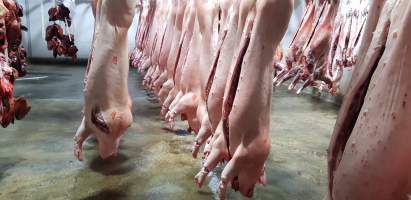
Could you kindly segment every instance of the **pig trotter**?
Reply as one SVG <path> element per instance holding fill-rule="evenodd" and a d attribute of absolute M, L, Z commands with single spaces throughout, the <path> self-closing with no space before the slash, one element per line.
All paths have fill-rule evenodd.
<path fill-rule="evenodd" d="M 210 172 L 210 170 L 206 167 L 204 166 L 200 171 L 195 177 L 195 181 L 198 187 L 201 188 L 205 180 L 205 179 Z"/>
<path fill-rule="evenodd" d="M 89 137 L 90 133 L 86 128 L 85 123 L 85 119 L 84 116 L 80 126 L 79 127 L 76 134 L 73 139 L 74 139 L 74 155 L 79 161 L 83 161 L 83 157 L 82 148 L 83 142 Z"/>

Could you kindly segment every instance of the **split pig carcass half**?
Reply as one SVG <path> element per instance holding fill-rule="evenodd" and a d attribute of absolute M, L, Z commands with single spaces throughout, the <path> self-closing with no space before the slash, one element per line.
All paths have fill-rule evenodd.
<path fill-rule="evenodd" d="M 411 2 L 400 0 L 376 0 L 371 2 L 369 15 L 364 30 L 363 36 L 349 88 L 340 110 L 331 140 L 328 153 L 329 194 L 328 200 L 341 200 L 345 199 L 356 200 L 372 199 L 377 200 L 406 200 L 410 198 L 411 185 L 410 187 L 411 147 L 409 143 L 411 136 L 411 124 L 408 118 L 411 109 L 410 105 L 411 97 L 411 79 L 409 79 L 411 62 L 409 58 L 411 54 L 411 41 L 409 35 L 411 24 Z"/>
<path fill-rule="evenodd" d="M 136 44 L 135 48 L 131 54 L 130 57 L 131 66 L 138 68 L 141 73 L 143 71 L 142 66 L 143 63 L 147 55 L 146 56 L 148 49 L 146 43 L 148 39 L 150 31 L 152 27 L 152 21 L 154 17 L 154 11 L 155 5 L 152 5 L 154 1 L 143 1 L 141 8 L 139 19 L 139 24 L 138 29 L 136 33 Z"/>
<path fill-rule="evenodd" d="M 216 46 L 216 42 L 218 39 L 218 4 L 214 1 L 201 1 L 197 0 L 193 2 L 193 6 L 195 13 L 195 18 L 194 29 L 186 62 L 183 67 L 181 79 L 181 87 L 177 96 L 182 93 L 181 98 L 175 100 L 175 103 L 171 104 L 169 113 L 166 116 L 166 120 L 171 123 L 177 115 L 186 116 L 189 126 L 195 133 L 210 135 L 211 131 L 206 104 L 205 90 L 214 57 Z M 198 53 L 205 56 L 199 57 Z M 197 153 L 193 153 L 194 157 Z"/>
<path fill-rule="evenodd" d="M 129 68 L 128 55 L 127 34 L 133 20 L 136 4 L 135 0 L 100 0 L 95 1 L 96 19 L 94 32 L 94 36 L 85 79 L 85 94 L 84 117 L 80 125 L 74 138 L 75 142 L 74 153 L 78 160 L 83 160 L 82 151 L 82 144 L 92 133 L 96 136 L 98 143 L 100 156 L 104 159 L 117 154 L 120 140 L 133 120 L 131 109 L 132 104 L 128 90 L 128 78 Z"/>
<path fill-rule="evenodd" d="M 222 111 L 225 89 L 231 64 L 233 62 L 235 53 L 241 40 L 243 26 L 238 26 L 239 18 L 239 9 L 238 9 L 240 2 L 236 1 L 224 0 L 226 1 L 219 1 L 221 13 L 220 16 L 220 29 L 218 46 L 214 56 L 205 91 L 208 116 L 209 116 L 211 132 L 199 132 L 193 145 L 193 155 L 195 156 L 201 147 L 210 137 L 210 135 L 216 131 L 217 127 L 221 120 L 222 116 Z M 210 153 L 208 148 L 204 148 L 204 154 L 205 158 Z"/>
<path fill-rule="evenodd" d="M 276 63 L 274 66 L 277 72 L 272 84 L 279 86 L 285 82 L 290 80 L 289 91 L 294 90 L 298 84 L 302 84 L 296 93 L 299 94 L 305 89 L 309 87 L 314 87 L 318 89 L 320 93 L 324 90 L 328 91 L 331 95 L 336 95 L 339 89 L 343 76 L 344 69 L 350 69 L 358 61 L 357 56 L 362 39 L 363 31 L 368 14 L 369 0 L 360 0 L 356 1 L 346 0 L 307 0 L 303 17 L 288 49 L 286 49 L 284 57 L 281 62 Z"/>
<path fill-rule="evenodd" d="M 270 150 L 270 143 L 269 136 L 273 70 L 272 66 L 274 61 L 273 56 L 276 48 L 286 32 L 293 8 L 293 1 L 289 0 L 241 0 L 232 4 L 238 4 L 239 14 L 238 26 L 243 28 L 241 40 L 233 56 L 234 60 L 231 64 L 223 101 L 221 120 L 213 136 L 211 143 L 211 150 L 204 163 L 203 167 L 196 177 L 197 184 L 201 185 L 208 173 L 220 163 L 227 162 L 222 173 L 219 188 L 220 199 L 225 199 L 226 191 L 229 185 L 235 190 L 247 197 L 252 197 L 256 183 L 266 184 L 264 165 Z"/>

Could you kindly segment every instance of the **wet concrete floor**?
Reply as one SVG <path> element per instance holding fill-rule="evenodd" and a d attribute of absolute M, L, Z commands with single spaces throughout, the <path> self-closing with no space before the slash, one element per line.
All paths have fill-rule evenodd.
<path fill-rule="evenodd" d="M 24 80 L 16 81 L 16 94 L 26 96 L 32 104 L 32 109 L 27 118 L 5 129 L 0 129 L 0 199 L 32 199 L 36 200 L 53 199 L 78 199 L 85 200 L 100 199 L 104 200 L 127 199 L 165 199 L 169 200 L 215 199 L 219 173 L 211 175 L 206 186 L 201 189 L 196 188 L 193 177 L 201 167 L 201 160 L 190 157 L 190 149 L 194 136 L 182 131 L 170 131 L 159 116 L 160 107 L 154 99 L 148 96 L 141 86 L 138 74 L 133 70 L 130 75 L 129 87 L 133 102 L 134 124 L 128 131 L 122 142 L 119 156 L 103 161 L 99 158 L 95 139 L 89 139 L 84 146 L 85 161 L 81 162 L 76 161 L 73 156 L 73 136 L 80 122 L 83 99 L 82 95 L 84 67 L 74 66 L 45 66 L 35 65 L 30 68 L 29 76 Z M 268 185 L 264 187 L 258 186 L 252 199 L 301 200 L 321 200 L 326 190 L 326 150 L 335 121 L 338 107 L 309 96 L 298 96 L 291 94 L 284 89 L 278 89 L 273 95 L 273 100 L 270 137 L 273 145 L 266 166 Z M 245 199 L 237 193 L 230 192 L 228 199 Z M 184 123 L 178 123 L 178 128 L 185 129 Z"/>

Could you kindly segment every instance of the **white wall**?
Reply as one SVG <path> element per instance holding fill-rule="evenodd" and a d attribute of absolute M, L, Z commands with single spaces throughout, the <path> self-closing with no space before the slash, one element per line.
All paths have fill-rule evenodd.
<path fill-rule="evenodd" d="M 48 22 L 48 16 L 47 12 L 50 7 L 54 6 L 56 0 L 16 0 L 21 4 L 22 4 L 25 10 L 25 15 L 23 18 L 23 22 L 29 29 L 28 33 L 24 33 L 23 38 L 23 44 L 28 50 L 29 57 L 40 58 L 52 58 L 52 52 L 48 51 L 44 37 L 44 32 L 47 26 L 52 23 Z M 75 36 L 75 42 L 79 50 L 78 54 L 79 58 L 87 58 L 92 39 L 94 19 L 92 13 L 91 4 L 91 0 L 75 0 L 76 7 L 75 7 L 73 23 L 71 30 Z M 302 16 L 304 5 L 304 0 L 295 0 L 295 10 L 292 17 L 290 25 L 282 44 L 284 48 L 288 47 L 299 23 Z M 132 26 L 129 32 L 129 47 L 134 48 L 134 38 L 137 27 L 137 13 Z"/>
<path fill-rule="evenodd" d="M 25 15 L 23 18 L 23 23 L 28 27 L 29 31 L 23 35 L 23 44 L 27 49 L 29 58 L 52 58 L 52 52 L 47 49 L 44 33 L 47 26 L 51 24 L 48 20 L 48 9 L 56 4 L 54 0 L 16 0 L 21 4 L 22 4 L 25 10 Z M 91 44 L 93 32 L 94 22 L 91 5 L 91 0 L 75 0 L 75 6 L 73 23 L 70 31 L 75 34 L 75 44 L 79 50 L 78 55 L 79 58 L 87 58 Z M 134 39 L 137 27 L 137 20 L 138 12 L 129 31 L 129 48 L 134 48 Z"/>
<path fill-rule="evenodd" d="M 303 14 L 303 10 L 305 5 L 305 0 L 295 0 L 294 3 L 294 10 L 292 15 L 290 21 L 287 32 L 282 41 L 281 44 L 283 48 L 284 49 L 288 48 L 292 40 L 300 22 Z"/>

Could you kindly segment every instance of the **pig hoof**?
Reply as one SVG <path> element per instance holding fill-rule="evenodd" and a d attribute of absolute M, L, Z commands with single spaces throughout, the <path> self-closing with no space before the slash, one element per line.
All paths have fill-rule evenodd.
<path fill-rule="evenodd" d="M 199 188 L 201 188 L 206 178 L 210 171 L 210 170 L 207 169 L 209 168 L 203 167 L 199 173 L 195 176 L 195 180 L 196 184 Z"/>
<path fill-rule="evenodd" d="M 162 106 L 162 108 L 160 114 L 161 116 L 166 117 L 165 115 L 167 114 L 168 108 L 166 106 Z"/>
<path fill-rule="evenodd" d="M 175 125 L 174 123 L 174 119 L 176 115 L 177 114 L 173 111 L 169 111 L 166 116 L 166 121 L 169 125 L 171 129 L 174 129 Z"/>
<path fill-rule="evenodd" d="M 221 180 L 219 186 L 219 192 L 218 190 L 219 198 L 220 200 L 224 200 L 226 196 L 227 184 L 229 183 L 227 183 L 223 180 Z"/>
<path fill-rule="evenodd" d="M 251 187 L 246 195 L 246 197 L 251 198 L 253 197 L 254 191 L 254 187 L 252 187 L 252 189 Z"/>
<path fill-rule="evenodd" d="M 76 144 L 75 143 L 74 152 L 74 156 L 75 156 L 77 160 L 82 161 L 83 161 L 82 148 L 80 145 Z"/>
<path fill-rule="evenodd" d="M 169 121 L 168 124 L 170 128 L 170 129 L 174 129 L 175 127 L 175 123 L 173 121 Z"/>
<path fill-rule="evenodd" d="M 192 147 L 192 154 L 193 158 L 197 158 L 198 153 L 201 146 L 199 142 L 197 141 L 195 141 Z"/>
<path fill-rule="evenodd" d="M 208 157 L 210 153 L 210 151 L 209 150 L 205 150 L 203 153 L 203 160 L 206 160 Z"/>
<path fill-rule="evenodd" d="M 83 161 L 82 146 L 82 145 L 77 137 L 74 137 L 75 144 L 74 145 L 74 155 L 77 160 L 82 161 Z"/>
<path fill-rule="evenodd" d="M 264 186 L 268 185 L 267 184 L 267 179 L 265 171 L 265 166 L 262 173 L 262 174 L 259 179 L 258 182 L 259 183 Z"/>

